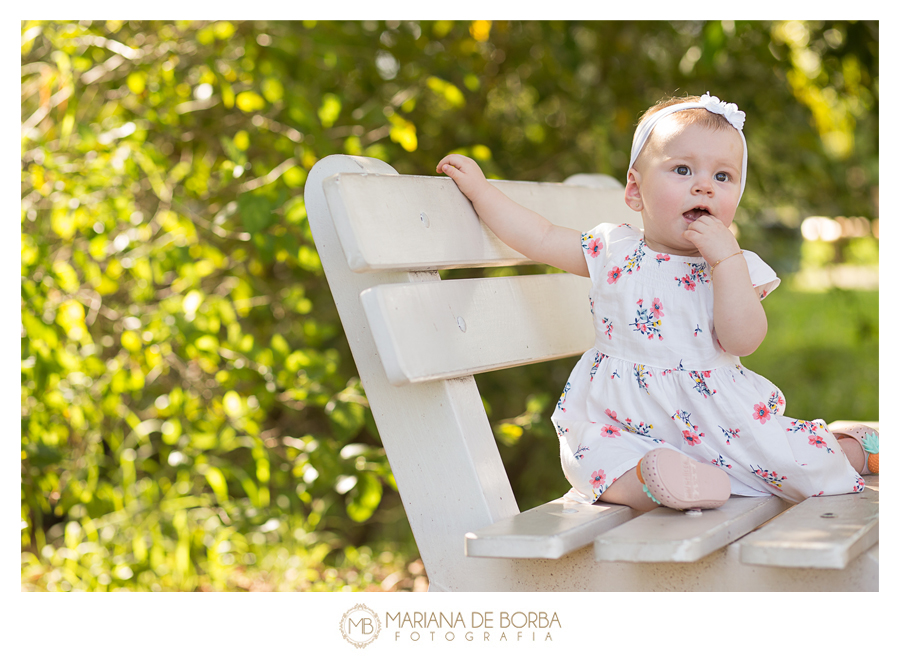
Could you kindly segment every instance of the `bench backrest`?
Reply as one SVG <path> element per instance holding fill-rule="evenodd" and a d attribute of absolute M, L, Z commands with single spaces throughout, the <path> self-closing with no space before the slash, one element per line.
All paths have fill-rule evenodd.
<path fill-rule="evenodd" d="M 589 348 L 594 341 L 588 301 L 589 280 L 569 274 L 554 274 L 442 281 L 436 270 L 469 267 L 493 267 L 530 262 L 498 240 L 478 219 L 472 207 L 450 179 L 437 176 L 401 176 L 382 161 L 350 156 L 329 156 L 312 168 L 304 193 L 312 231 L 371 408 L 433 589 L 479 589 L 487 572 L 499 568 L 479 560 L 465 562 L 462 540 L 466 533 L 512 516 L 519 512 L 472 374 L 578 354 Z M 561 184 L 494 181 L 508 196 L 559 224 L 584 231 L 601 222 L 640 224 L 640 217 L 624 206 L 621 185 L 607 177 L 580 176 Z"/>

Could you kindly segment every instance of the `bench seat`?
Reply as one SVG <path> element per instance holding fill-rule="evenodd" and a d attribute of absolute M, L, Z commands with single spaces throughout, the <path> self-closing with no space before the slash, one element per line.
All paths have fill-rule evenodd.
<path fill-rule="evenodd" d="M 471 557 L 519 558 L 537 558 L 556 559 L 590 544 L 598 536 L 640 515 L 640 513 L 628 507 L 619 505 L 590 505 L 560 498 L 503 520 L 465 535 L 465 555 Z"/>
<path fill-rule="evenodd" d="M 878 542 L 879 526 L 878 504 L 879 500 L 878 475 L 866 475 L 866 490 L 859 494 L 810 498 L 794 506 L 737 544 L 743 564 L 828 569 L 843 569 L 855 558 Z"/>
<path fill-rule="evenodd" d="M 600 561 L 651 562 L 694 562 L 733 542 L 787 509 L 790 505 L 778 497 L 744 497 L 732 496 L 721 508 L 705 510 L 696 515 L 661 507 L 646 513 L 631 522 L 601 535 L 594 541 L 595 558 Z"/>

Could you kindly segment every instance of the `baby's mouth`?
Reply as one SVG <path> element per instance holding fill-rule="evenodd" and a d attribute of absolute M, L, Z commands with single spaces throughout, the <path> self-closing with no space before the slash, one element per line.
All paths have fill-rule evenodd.
<path fill-rule="evenodd" d="M 705 215 L 710 215 L 710 213 L 707 209 L 700 207 L 696 207 L 682 214 L 689 221 L 694 221 Z"/>

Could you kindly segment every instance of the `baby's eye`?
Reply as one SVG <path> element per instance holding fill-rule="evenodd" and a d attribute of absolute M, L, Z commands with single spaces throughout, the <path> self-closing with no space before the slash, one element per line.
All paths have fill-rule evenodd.
<path fill-rule="evenodd" d="M 689 175 L 690 171 L 689 167 L 688 167 L 684 165 L 680 165 L 675 168 L 675 172 L 680 175 L 684 176 Z"/>
<path fill-rule="evenodd" d="M 728 174 L 724 172 L 720 172 L 715 175 L 715 179 L 719 182 L 726 182 L 731 179 L 730 178 L 729 174 Z"/>

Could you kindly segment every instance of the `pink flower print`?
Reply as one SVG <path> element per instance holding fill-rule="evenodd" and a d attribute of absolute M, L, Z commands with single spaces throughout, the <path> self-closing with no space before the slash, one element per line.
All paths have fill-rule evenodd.
<path fill-rule="evenodd" d="M 658 253 L 656 256 L 656 260 L 658 264 L 659 263 L 670 260 L 670 256 L 667 254 Z"/>
<path fill-rule="evenodd" d="M 827 445 L 823 439 L 817 435 L 813 434 L 809 436 L 809 444 L 818 448 L 827 447 Z"/>
<path fill-rule="evenodd" d="M 659 299 L 655 297 L 651 306 L 650 315 L 653 317 L 660 318 L 664 316 L 664 314 L 662 311 L 663 307 Z"/>
<path fill-rule="evenodd" d="M 658 298 L 654 301 L 654 305 L 648 309 L 643 309 L 643 299 L 636 300 L 638 308 L 634 322 L 628 326 L 633 326 L 635 331 L 647 336 L 650 341 L 656 336 L 662 341 L 661 322 L 660 317 L 656 316 L 657 308 L 662 309 L 661 304 L 657 306 Z"/>
<path fill-rule="evenodd" d="M 601 429 L 601 435 L 607 437 L 616 437 L 620 435 L 620 430 L 612 425 L 604 425 Z"/>
<path fill-rule="evenodd" d="M 695 290 L 696 286 L 696 283 L 688 277 L 686 276 L 682 278 L 682 282 L 686 290 L 691 291 Z"/>
<path fill-rule="evenodd" d="M 610 418 L 614 420 L 617 420 L 617 412 L 606 409 L 605 414 Z"/>
<path fill-rule="evenodd" d="M 623 272 L 620 268 L 616 266 L 608 272 L 608 278 L 607 280 L 609 284 L 615 284 L 621 276 Z"/>
<path fill-rule="evenodd" d="M 726 444 L 730 445 L 730 438 L 739 439 L 740 429 L 726 429 L 720 425 L 719 427 L 722 431 L 726 440 Z"/>
<path fill-rule="evenodd" d="M 685 441 L 690 445 L 693 446 L 701 443 L 699 436 L 695 433 L 689 430 L 685 430 L 682 432 Z"/>
<path fill-rule="evenodd" d="M 590 478 L 590 482 L 593 488 L 597 488 L 602 487 L 606 480 L 606 476 L 604 471 L 601 469 L 599 469 L 593 473 Z"/>
<path fill-rule="evenodd" d="M 604 332 L 607 338 L 612 340 L 613 325 L 609 318 L 603 318 L 602 321 L 605 328 Z"/>
<path fill-rule="evenodd" d="M 762 403 L 754 405 L 754 411 L 753 415 L 761 424 L 765 424 L 770 418 L 770 412 L 767 406 Z"/>
<path fill-rule="evenodd" d="M 588 242 L 587 250 L 593 259 L 599 256 L 601 251 L 603 248 L 603 243 L 598 237 Z"/>
<path fill-rule="evenodd" d="M 774 470 L 770 472 L 766 469 L 761 469 L 761 467 L 752 467 L 751 465 L 752 472 L 762 479 L 770 485 L 780 488 L 782 488 L 782 484 L 784 480 L 788 479 L 787 476 L 779 476 Z"/>

